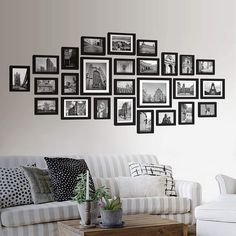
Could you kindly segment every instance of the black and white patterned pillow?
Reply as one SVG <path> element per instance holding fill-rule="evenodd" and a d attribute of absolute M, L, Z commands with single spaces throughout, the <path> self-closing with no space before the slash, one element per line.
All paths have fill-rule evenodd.
<path fill-rule="evenodd" d="M 175 188 L 175 183 L 172 174 L 172 170 L 171 166 L 165 165 L 161 165 L 145 163 L 140 163 L 131 162 L 129 165 L 130 173 L 132 177 L 145 176 L 143 175 L 154 176 L 166 176 L 166 187 L 165 194 L 168 196 L 177 196 Z"/>

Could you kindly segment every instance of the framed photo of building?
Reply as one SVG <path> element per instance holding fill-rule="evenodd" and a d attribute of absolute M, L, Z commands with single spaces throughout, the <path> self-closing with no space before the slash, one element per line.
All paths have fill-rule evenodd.
<path fill-rule="evenodd" d="M 198 79 L 173 79 L 173 98 L 178 99 L 198 99 L 199 95 L 199 90 Z"/>
<path fill-rule="evenodd" d="M 135 80 L 133 79 L 115 79 L 114 82 L 114 95 L 135 95 Z"/>
<path fill-rule="evenodd" d="M 83 57 L 81 59 L 81 68 L 80 83 L 80 87 L 81 95 L 111 95 L 112 91 L 112 75 L 111 77 L 112 71 L 111 58 Z"/>
<path fill-rule="evenodd" d="M 51 55 L 33 55 L 33 74 L 59 74 L 59 56 Z"/>
<path fill-rule="evenodd" d="M 135 59 L 114 59 L 114 74 L 117 75 L 134 75 L 135 73 Z"/>
<path fill-rule="evenodd" d="M 106 38 L 104 37 L 100 37 L 86 36 L 82 36 L 81 39 L 81 54 L 84 55 L 98 55 L 105 56 L 106 54 Z"/>
<path fill-rule="evenodd" d="M 94 98 L 94 119 L 110 119 L 111 117 L 111 109 L 110 98 L 101 97 L 99 98 Z"/>
<path fill-rule="evenodd" d="M 35 115 L 57 115 L 58 113 L 58 98 L 36 98 L 34 99 L 35 111 Z"/>
<path fill-rule="evenodd" d="M 58 78 L 35 78 L 34 89 L 35 94 L 38 95 L 54 95 L 58 94 Z"/>
<path fill-rule="evenodd" d="M 157 40 L 139 40 L 141 39 L 137 40 L 137 56 L 157 56 L 157 49 L 158 45 Z"/>
<path fill-rule="evenodd" d="M 194 102 L 179 102 L 178 105 L 178 110 L 179 120 L 178 118 L 179 125 L 189 125 L 194 124 L 195 117 L 194 119 L 195 114 L 194 107 Z"/>
<path fill-rule="evenodd" d="M 171 80 L 170 78 L 166 79 L 162 78 L 138 78 L 137 81 L 137 97 L 138 99 L 137 106 L 141 108 L 144 107 L 148 108 L 153 107 L 171 107 L 172 102 L 171 97 Z"/>
<path fill-rule="evenodd" d="M 75 70 L 79 69 L 79 48 L 77 47 L 62 47 L 61 50 L 61 68 L 64 69 L 71 70 Z"/>
<path fill-rule="evenodd" d="M 114 125 L 126 126 L 131 125 L 135 125 L 135 98 L 125 97 L 120 98 L 116 97 L 114 99 Z"/>
<path fill-rule="evenodd" d="M 215 60 L 209 59 L 197 59 L 196 62 L 196 74 L 205 75 L 214 75 L 215 73 Z"/>
<path fill-rule="evenodd" d="M 62 73 L 61 76 L 61 94 L 64 95 L 78 95 L 79 93 L 78 88 L 79 90 L 79 74 L 77 73 Z"/>
<path fill-rule="evenodd" d="M 195 63 L 195 59 L 194 55 L 180 55 L 180 75 L 194 75 L 195 67 L 194 68 Z"/>
<path fill-rule="evenodd" d="M 30 66 L 10 66 L 9 69 L 9 91 L 14 92 L 26 92 L 30 91 Z"/>
<path fill-rule="evenodd" d="M 200 88 L 201 92 L 201 98 L 204 99 L 224 99 L 225 97 L 225 79 L 201 79 L 201 84 Z"/>
<path fill-rule="evenodd" d="M 217 117 L 217 103 L 215 102 L 199 102 L 198 105 L 198 117 Z"/>
<path fill-rule="evenodd" d="M 178 75 L 178 53 L 168 52 L 164 52 L 161 54 L 162 60 L 162 75 L 167 75 L 167 76 L 171 75 L 173 76 Z"/>
<path fill-rule="evenodd" d="M 156 125 L 159 126 L 175 126 L 176 124 L 176 110 L 157 110 L 156 113 Z"/>
<path fill-rule="evenodd" d="M 128 55 L 135 55 L 135 49 L 136 35 L 132 33 L 113 33 L 109 32 L 108 35 L 108 54 Z"/>
<path fill-rule="evenodd" d="M 137 110 L 137 133 L 142 134 L 154 133 L 154 111 L 152 110 Z"/>
<path fill-rule="evenodd" d="M 91 119 L 91 98 L 89 97 L 61 97 L 61 119 L 65 120 L 74 119 Z"/>
<path fill-rule="evenodd" d="M 159 75 L 159 59 L 147 58 L 137 58 L 137 75 L 153 75 L 155 76 Z"/>

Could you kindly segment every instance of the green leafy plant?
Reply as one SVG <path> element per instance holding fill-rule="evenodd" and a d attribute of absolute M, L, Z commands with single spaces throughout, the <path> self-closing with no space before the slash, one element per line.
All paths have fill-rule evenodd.
<path fill-rule="evenodd" d="M 103 197 L 102 200 L 99 201 L 99 203 L 100 207 L 104 210 L 115 210 L 113 211 L 120 209 L 121 209 L 122 205 L 122 204 L 119 197 L 114 197 L 111 199 L 110 199 L 107 197 Z"/>

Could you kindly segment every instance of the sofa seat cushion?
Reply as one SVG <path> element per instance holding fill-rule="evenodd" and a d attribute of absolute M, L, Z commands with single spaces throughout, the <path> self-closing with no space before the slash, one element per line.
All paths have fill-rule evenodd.
<path fill-rule="evenodd" d="M 1 219 L 2 225 L 8 227 L 28 225 L 42 223 L 58 221 L 62 220 L 75 219 L 79 219 L 78 204 L 71 201 L 65 201 L 63 202 L 51 202 L 42 204 L 34 205 L 34 204 L 1 209 Z"/>

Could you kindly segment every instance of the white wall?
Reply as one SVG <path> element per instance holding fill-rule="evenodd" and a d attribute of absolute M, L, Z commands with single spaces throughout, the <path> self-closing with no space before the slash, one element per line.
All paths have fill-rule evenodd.
<path fill-rule="evenodd" d="M 39 0 L 1 0 L 0 5 L 0 155 L 25 154 L 31 155 L 38 154 L 109 153 L 153 153 L 159 156 L 160 161 L 173 166 L 175 178 L 194 180 L 201 183 L 203 188 L 203 197 L 205 202 L 218 196 L 218 190 L 214 177 L 218 173 L 224 173 L 236 177 L 236 133 L 235 107 L 236 103 L 236 57 L 236 17 L 235 0 L 222 1 L 218 0 L 120 0 Z M 33 75 L 31 79 L 31 93 L 10 93 L 8 87 L 8 65 L 31 65 L 32 54 L 60 54 L 60 46 L 78 46 L 82 35 L 106 36 L 108 31 L 119 32 L 135 32 L 140 39 L 157 39 L 159 44 L 158 57 L 162 51 L 171 51 L 186 54 L 193 54 L 198 58 L 212 58 L 216 60 L 216 73 L 215 78 L 226 78 L 226 100 L 218 100 L 218 117 L 214 119 L 196 118 L 196 124 L 192 126 L 160 127 L 155 127 L 155 135 L 137 135 L 135 126 L 125 127 L 113 126 L 113 119 L 105 121 L 85 120 L 64 121 L 60 120 L 60 116 L 34 116 L 33 98 Z M 177 101 L 173 100 L 173 107 L 177 109 Z"/>

